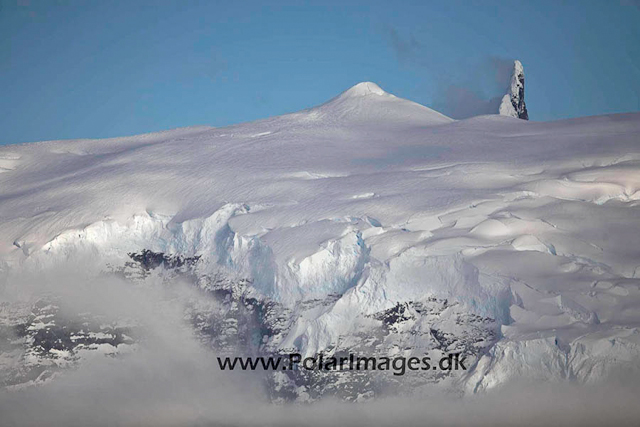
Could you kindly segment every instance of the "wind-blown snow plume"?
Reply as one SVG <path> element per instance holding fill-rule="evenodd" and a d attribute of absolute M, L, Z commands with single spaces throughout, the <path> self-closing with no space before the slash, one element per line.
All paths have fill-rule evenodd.
<path fill-rule="evenodd" d="M 453 118 L 462 119 L 480 115 L 493 114 L 498 114 L 505 92 L 511 93 L 512 77 L 514 73 L 514 61 L 492 56 L 476 63 L 456 67 L 452 70 L 443 71 L 442 74 L 448 76 L 440 84 L 440 90 L 437 94 L 434 103 L 435 108 Z"/>

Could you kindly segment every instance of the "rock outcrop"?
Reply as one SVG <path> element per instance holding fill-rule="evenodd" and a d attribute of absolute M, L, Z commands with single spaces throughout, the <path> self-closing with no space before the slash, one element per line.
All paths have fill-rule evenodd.
<path fill-rule="evenodd" d="M 524 74 L 524 70 L 521 62 L 515 59 L 514 63 L 514 67 L 508 92 L 502 99 L 499 109 L 499 114 L 502 115 L 528 120 L 528 113 L 525 102 L 525 96 L 524 87 L 525 83 Z"/>

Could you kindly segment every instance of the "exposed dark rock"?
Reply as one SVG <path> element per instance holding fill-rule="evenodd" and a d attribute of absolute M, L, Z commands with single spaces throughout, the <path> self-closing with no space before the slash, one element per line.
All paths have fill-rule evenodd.
<path fill-rule="evenodd" d="M 520 61 L 516 60 L 515 59 L 513 72 L 511 77 L 510 84 L 507 94 L 503 98 L 499 110 L 499 114 L 526 120 L 529 118 L 525 100 L 525 80 L 523 67 Z"/>

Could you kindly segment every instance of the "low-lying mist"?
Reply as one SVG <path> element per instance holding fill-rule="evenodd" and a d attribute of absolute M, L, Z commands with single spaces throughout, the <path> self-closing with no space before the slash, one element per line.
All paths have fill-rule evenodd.
<path fill-rule="evenodd" d="M 438 426 L 564 425 L 569 426 L 636 425 L 640 419 L 640 407 L 637 403 L 640 392 L 637 381 L 621 375 L 608 383 L 586 386 L 574 384 L 511 384 L 486 394 L 460 397 L 435 388 L 415 397 L 390 397 L 363 403 L 352 404 L 328 400 L 316 403 L 275 405 L 269 402 L 259 373 L 221 372 L 217 365 L 214 352 L 201 344 L 184 318 L 184 301 L 198 296 L 195 289 L 187 283 L 178 282 L 160 286 L 135 285 L 113 277 L 90 279 L 79 274 L 59 272 L 8 280 L 0 292 L 0 301 L 14 303 L 52 295 L 60 296 L 65 311 L 95 312 L 107 318 L 129 319 L 137 325 L 138 337 L 135 351 L 115 357 L 93 357 L 81 363 L 78 368 L 64 372 L 45 384 L 0 392 L 0 426 L 336 426 L 369 426 L 373 425 Z"/>

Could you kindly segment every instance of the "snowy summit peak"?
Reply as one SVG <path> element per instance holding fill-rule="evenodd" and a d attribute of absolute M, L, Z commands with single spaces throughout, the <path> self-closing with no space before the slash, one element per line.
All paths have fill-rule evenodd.
<path fill-rule="evenodd" d="M 341 97 L 357 97 L 371 95 L 383 95 L 388 94 L 376 84 L 372 82 L 361 82 L 351 87 L 351 88 L 346 91 L 342 93 Z"/>
<path fill-rule="evenodd" d="M 320 106 L 310 109 L 308 118 L 318 119 L 322 118 L 332 123 L 338 120 L 354 123 L 366 123 L 376 127 L 382 123 L 388 124 L 393 123 L 406 125 L 408 123 L 419 123 L 421 126 L 451 122 L 451 119 L 435 111 L 414 102 L 396 96 L 385 91 L 375 83 L 366 81 L 355 85 Z"/>
<path fill-rule="evenodd" d="M 522 64 L 519 60 L 515 60 L 509 87 L 507 92 L 502 99 L 499 109 L 499 114 L 502 115 L 528 120 L 528 113 L 525 102 L 525 98 L 524 85 L 525 81 L 524 76 L 524 69 Z"/>

